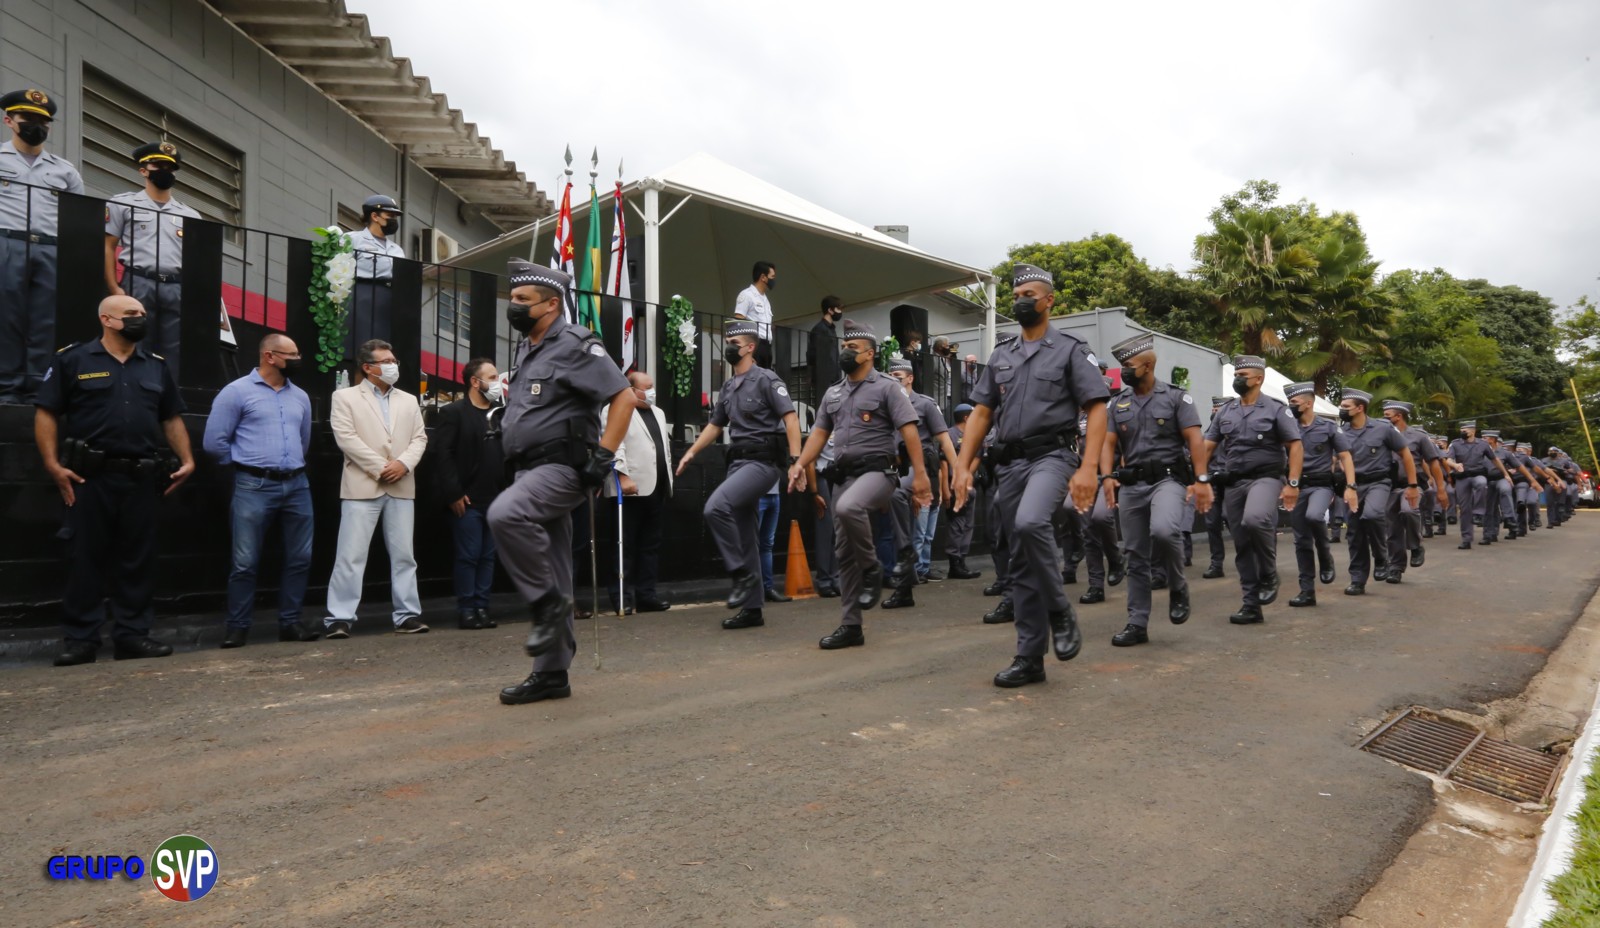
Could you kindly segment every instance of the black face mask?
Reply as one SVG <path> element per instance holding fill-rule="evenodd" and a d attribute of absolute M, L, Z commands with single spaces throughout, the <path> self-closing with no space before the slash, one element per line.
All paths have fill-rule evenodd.
<path fill-rule="evenodd" d="M 388 219 L 382 226 L 383 231 L 386 236 L 390 236 L 394 235 L 399 231 L 400 223 L 398 219 Z"/>
<path fill-rule="evenodd" d="M 143 316 L 130 316 L 122 318 L 122 326 L 121 333 L 124 338 L 130 342 L 136 343 L 143 339 L 147 332 L 147 318 Z"/>
<path fill-rule="evenodd" d="M 1232 382 L 1232 389 L 1238 395 L 1242 396 L 1249 391 L 1249 387 L 1248 380 L 1244 377 L 1235 377 Z"/>
<path fill-rule="evenodd" d="M 766 288 L 768 291 L 775 290 L 776 286 L 776 278 L 770 278 L 765 281 Z"/>
<path fill-rule="evenodd" d="M 38 146 L 44 144 L 49 134 L 49 126 L 32 122 L 27 122 L 17 126 L 17 134 L 24 143 L 30 146 Z"/>
<path fill-rule="evenodd" d="M 842 313 L 836 312 L 829 313 L 827 317 L 830 324 L 836 323 L 842 318 Z"/>
<path fill-rule="evenodd" d="M 858 353 L 850 350 L 843 350 L 839 357 L 839 363 L 842 371 L 846 374 L 853 374 L 860 366 L 862 362 Z"/>
<path fill-rule="evenodd" d="M 1022 297 L 1013 302 L 1013 316 L 1018 323 L 1025 328 L 1030 327 L 1041 318 L 1041 314 L 1037 307 L 1037 301 L 1030 297 Z"/>
<path fill-rule="evenodd" d="M 742 356 L 742 346 L 735 344 L 724 344 L 723 355 L 728 364 L 736 366 L 739 362 Z"/>
<path fill-rule="evenodd" d="M 155 170 L 150 172 L 149 177 L 150 183 L 158 190 L 170 190 L 175 184 L 175 177 L 172 171 L 168 170 Z"/>
<path fill-rule="evenodd" d="M 1340 408 L 1339 413 L 1339 418 L 1341 422 L 1349 423 L 1353 421 L 1353 414 L 1351 410 Z"/>
<path fill-rule="evenodd" d="M 1121 367 L 1120 372 L 1121 379 L 1124 385 L 1134 386 L 1139 384 L 1141 379 L 1137 373 L 1136 369 L 1128 367 Z"/>
<path fill-rule="evenodd" d="M 287 358 L 283 359 L 284 363 L 281 369 L 285 376 L 292 377 L 299 373 L 303 367 L 303 358 Z"/>
<path fill-rule="evenodd" d="M 530 332 L 534 325 L 534 321 L 530 315 L 531 305 L 512 302 L 507 305 L 506 312 L 506 318 L 513 329 L 525 335 Z"/>

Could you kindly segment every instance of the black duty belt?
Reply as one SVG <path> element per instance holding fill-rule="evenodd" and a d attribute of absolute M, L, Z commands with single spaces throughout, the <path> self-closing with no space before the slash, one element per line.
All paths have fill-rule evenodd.
<path fill-rule="evenodd" d="M 589 445 L 571 437 L 542 443 L 536 448 L 523 453 L 509 460 L 508 465 L 513 472 L 530 469 L 549 464 L 565 464 L 576 469 L 586 461 L 589 453 Z"/>
<path fill-rule="evenodd" d="M 1309 473 L 1303 473 L 1300 479 L 1302 487 L 1334 487 L 1336 482 L 1334 473 L 1329 470 Z"/>
<path fill-rule="evenodd" d="M 262 468 L 244 464 L 234 463 L 234 469 L 238 472 L 271 480 L 284 481 L 297 477 L 305 472 L 305 467 L 290 469 L 274 469 Z"/>
<path fill-rule="evenodd" d="M 127 269 L 132 273 L 143 278 L 161 283 L 181 283 L 181 273 L 164 273 L 153 270 L 131 267 Z"/>
<path fill-rule="evenodd" d="M 783 446 L 779 446 L 776 439 L 770 440 L 736 441 L 731 443 L 727 451 L 727 460 L 730 464 L 740 460 L 753 460 L 781 467 L 788 459 L 786 438 Z"/>
<path fill-rule="evenodd" d="M 1114 473 L 1117 480 L 1125 486 L 1157 483 L 1170 477 L 1186 486 L 1195 482 L 1195 477 L 1192 466 L 1186 459 L 1172 462 L 1150 461 L 1117 469 Z"/>
<path fill-rule="evenodd" d="M 356 283 L 360 285 L 365 285 L 380 286 L 386 288 L 392 287 L 392 279 L 361 278 L 357 278 Z"/>
<path fill-rule="evenodd" d="M 118 474 L 137 477 L 153 477 L 157 472 L 160 462 L 153 458 L 140 458 L 108 455 L 101 466 L 100 474 Z"/>
<path fill-rule="evenodd" d="M 1055 433 L 1005 442 L 996 442 L 990 453 L 996 467 L 1002 467 L 1019 460 L 1036 460 L 1059 450 L 1072 450 L 1076 443 L 1077 435 L 1076 428 Z"/>
<path fill-rule="evenodd" d="M 1268 478 L 1282 479 L 1285 475 L 1285 467 L 1281 462 L 1244 469 L 1236 472 L 1225 470 L 1218 472 L 1213 472 L 1211 482 L 1214 487 L 1225 488 L 1244 481 Z"/>
<path fill-rule="evenodd" d="M 36 244 L 53 245 L 57 244 L 57 236 L 20 230 L 0 229 L 0 236 L 11 239 L 26 241 Z"/>
<path fill-rule="evenodd" d="M 897 475 L 897 456 L 889 454 L 876 454 L 846 459 L 835 459 L 827 470 L 827 478 L 831 483 L 840 484 L 847 480 L 872 472 L 883 472 L 887 474 Z"/>
<path fill-rule="evenodd" d="M 1379 474 L 1365 475 L 1358 473 L 1356 475 L 1356 485 L 1360 487 L 1376 485 L 1392 485 L 1393 482 L 1388 474 Z"/>

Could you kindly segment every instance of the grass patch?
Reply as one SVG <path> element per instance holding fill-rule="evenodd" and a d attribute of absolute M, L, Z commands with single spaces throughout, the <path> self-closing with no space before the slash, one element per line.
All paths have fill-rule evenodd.
<path fill-rule="evenodd" d="M 1566 873 L 1548 882 L 1548 889 L 1557 907 L 1556 911 L 1542 923 L 1542 928 L 1593 928 L 1600 925 L 1600 752 L 1596 753 L 1584 778 L 1585 798 L 1573 818 L 1576 828 L 1572 861 Z"/>

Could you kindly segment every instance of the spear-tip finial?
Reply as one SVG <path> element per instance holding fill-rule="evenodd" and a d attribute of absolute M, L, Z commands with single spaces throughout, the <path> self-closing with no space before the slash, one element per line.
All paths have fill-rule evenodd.
<path fill-rule="evenodd" d="M 564 159 L 566 165 L 565 174 L 570 177 L 573 173 L 572 167 L 573 157 L 570 146 L 570 143 L 566 147 Z"/>
<path fill-rule="evenodd" d="M 592 154 L 591 161 L 591 170 L 590 174 L 592 179 L 597 178 L 598 174 L 598 165 L 599 161 L 598 156 L 598 149 L 595 147 Z"/>

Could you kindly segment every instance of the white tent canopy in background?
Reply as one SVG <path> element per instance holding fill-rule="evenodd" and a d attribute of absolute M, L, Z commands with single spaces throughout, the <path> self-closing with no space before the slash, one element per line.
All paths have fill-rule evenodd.
<path fill-rule="evenodd" d="M 730 316 L 738 293 L 750 284 L 751 264 L 762 259 L 777 265 L 779 286 L 771 295 L 776 323 L 809 327 L 818 315 L 823 296 L 838 295 L 849 308 L 975 285 L 983 287 L 988 298 L 987 329 L 992 339 L 994 278 L 990 272 L 932 255 L 800 198 L 702 152 L 672 167 L 624 185 L 630 233 L 644 233 L 644 287 L 634 293 L 651 303 L 665 303 L 676 293 L 688 298 L 699 312 Z M 531 257 L 538 264 L 548 263 L 556 219 L 550 217 L 460 253 L 454 265 L 500 274 L 510 257 Z M 574 186 L 573 239 L 581 248 L 589 226 L 587 190 Z M 656 307 L 646 306 L 646 368 L 655 361 Z M 609 218 L 614 187 L 600 189 L 601 214 Z"/>
<path fill-rule="evenodd" d="M 1285 401 L 1284 388 L 1294 382 L 1287 376 L 1269 366 L 1265 369 L 1262 391 L 1265 395 Z M 1314 401 L 1314 413 L 1321 417 L 1338 418 L 1339 408 L 1323 396 L 1315 396 Z M 1215 395 L 1222 396 L 1232 396 L 1231 386 L 1235 369 L 1230 363 L 1223 366 L 1223 383 Z"/>

